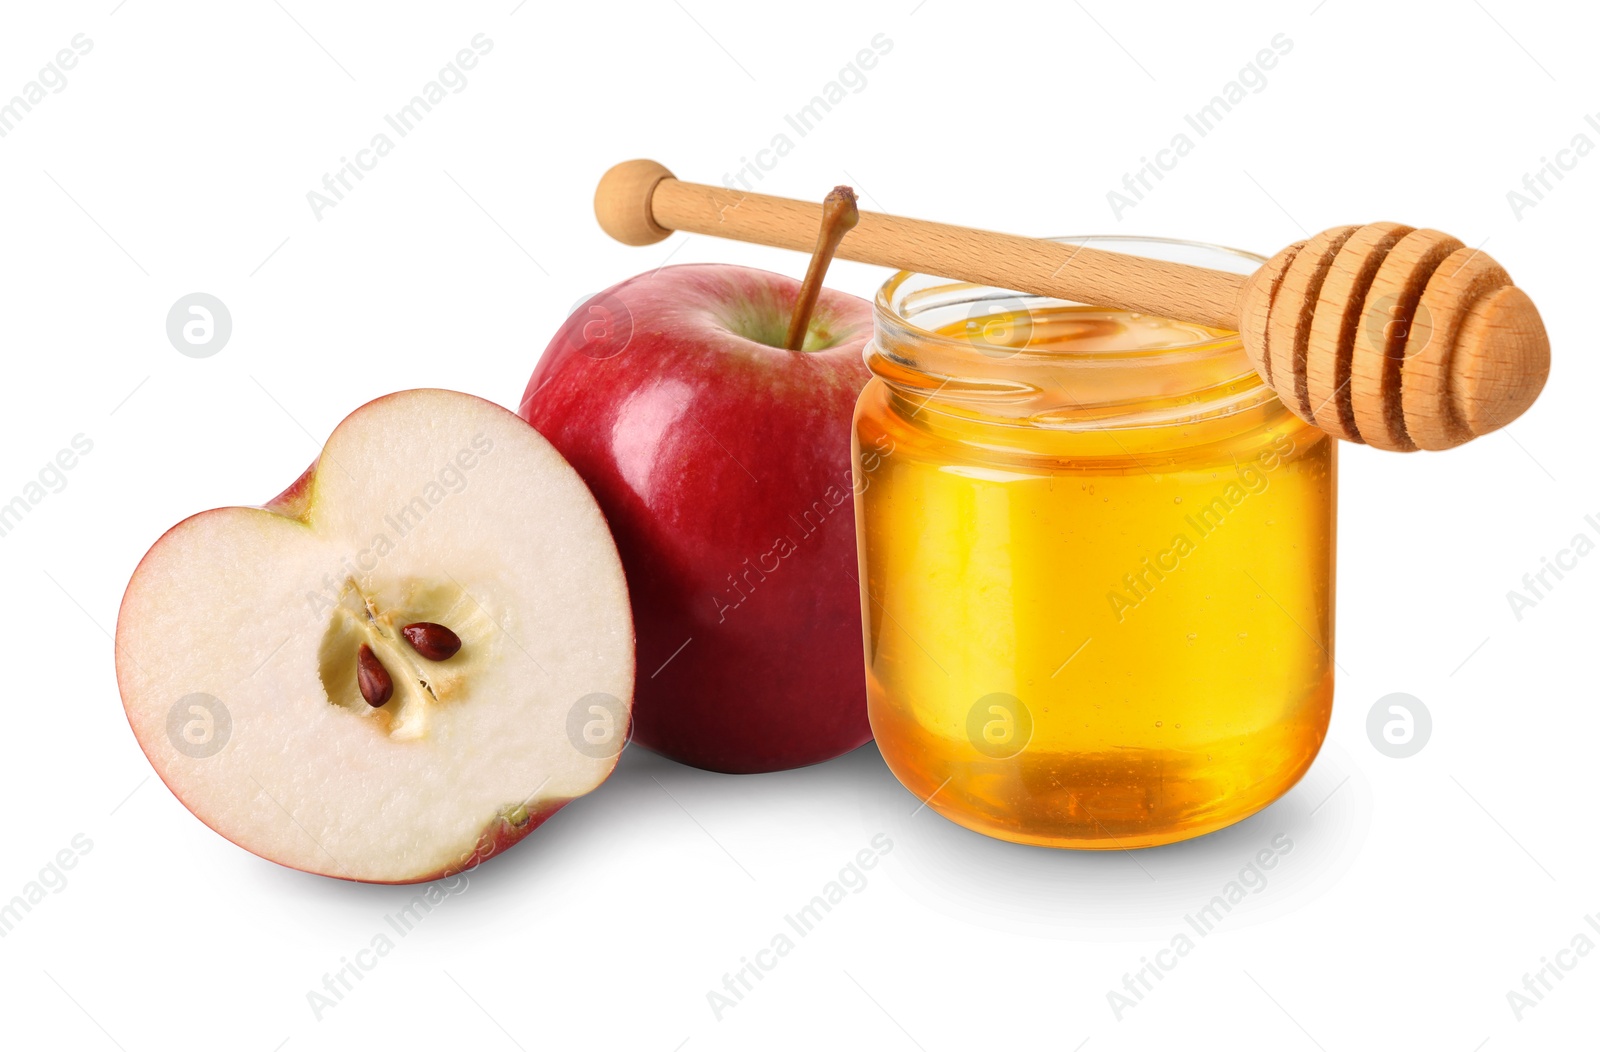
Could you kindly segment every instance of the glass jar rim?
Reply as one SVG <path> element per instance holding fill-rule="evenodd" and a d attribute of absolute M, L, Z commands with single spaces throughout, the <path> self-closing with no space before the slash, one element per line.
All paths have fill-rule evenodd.
<path fill-rule="evenodd" d="M 1094 307 L 1088 304 L 901 270 L 881 285 L 874 302 L 875 335 L 866 352 L 869 369 L 895 389 L 922 396 L 928 409 L 974 410 L 999 422 L 1070 430 L 1158 426 L 1229 415 L 1259 406 L 1275 397 L 1245 355 L 1237 333 L 1188 322 L 1170 322 L 1175 334 L 1189 328 L 1194 339 L 1088 350 L 1060 345 L 995 344 L 936 331 L 956 322 L 1015 315 L 1019 307 Z M 1122 235 L 1050 238 L 1065 244 L 1094 244 L 1109 250 L 1248 274 L 1266 259 L 1241 249 L 1186 240 Z M 919 323 L 923 314 L 944 316 L 940 324 Z M 1131 312 L 1116 312 L 1134 320 L 1142 316 Z"/>
<path fill-rule="evenodd" d="M 1229 270 L 1242 274 L 1249 274 L 1266 262 L 1266 258 L 1250 251 L 1208 242 L 1139 235 L 1074 235 L 1045 237 L 1041 239 L 1064 244 L 1108 246 L 1110 251 L 1118 251 L 1120 246 L 1133 254 L 1177 262 L 1196 262 L 1186 256 L 1194 256 L 1213 269 Z M 918 271 L 900 270 L 890 276 L 878 290 L 874 299 L 875 314 L 893 319 L 915 334 L 918 340 L 959 350 L 971 350 L 971 341 L 942 335 L 913 324 L 896 297 L 908 282 L 920 277 L 950 282 L 948 288 L 966 285 L 974 289 L 985 288 L 1002 293 L 1009 293 L 1012 298 L 1051 301 L 1051 297 L 1041 297 L 993 286 L 958 282 Z M 1120 357 L 1130 353 L 1164 354 L 1187 351 L 1235 339 L 1235 333 L 1200 338 L 1192 343 L 1132 352 L 1127 351 L 1091 352 L 1080 357 L 1091 358 L 1102 356 Z M 1151 247 L 1157 251 L 1132 251 L 1133 246 Z M 1078 301 L 1054 300 L 1060 304 Z M 1229 260 L 1236 261 L 1236 266 L 1227 266 Z"/>

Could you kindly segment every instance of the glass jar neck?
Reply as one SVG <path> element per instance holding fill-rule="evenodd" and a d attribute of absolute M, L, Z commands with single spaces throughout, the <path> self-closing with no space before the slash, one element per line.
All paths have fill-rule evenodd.
<path fill-rule="evenodd" d="M 867 366 L 894 391 L 927 411 L 1020 426 L 1066 431 L 1162 427 L 1256 411 L 1276 398 L 1254 370 L 1235 332 L 900 271 L 883 286 L 876 299 L 876 332 L 867 354 Z M 1261 257 L 1208 245 L 1150 239 L 1100 237 L 1059 240 L 1246 273 L 1262 263 Z"/>

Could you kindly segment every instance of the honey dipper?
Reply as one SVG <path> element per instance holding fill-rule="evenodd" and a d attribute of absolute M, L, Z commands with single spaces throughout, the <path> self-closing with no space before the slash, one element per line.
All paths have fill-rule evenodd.
<path fill-rule="evenodd" d="M 1549 372 L 1549 340 L 1534 303 L 1491 258 L 1438 231 L 1388 223 L 1336 227 L 1286 247 L 1251 274 L 1242 275 L 1087 247 L 863 211 L 836 251 L 841 258 L 1238 331 L 1255 369 L 1294 414 L 1337 437 L 1395 451 L 1448 449 L 1508 424 L 1532 404 Z M 595 212 L 604 231 L 627 245 L 650 245 L 679 230 L 804 251 L 813 249 L 823 211 L 819 204 L 679 181 L 658 162 L 632 159 L 609 169 L 596 189 Z"/>

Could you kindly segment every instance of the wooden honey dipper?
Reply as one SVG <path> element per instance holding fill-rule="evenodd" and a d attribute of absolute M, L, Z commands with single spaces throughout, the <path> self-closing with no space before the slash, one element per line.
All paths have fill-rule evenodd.
<path fill-rule="evenodd" d="M 862 211 L 836 250 L 842 258 L 1028 293 L 1184 320 L 1239 332 L 1246 352 L 1263 379 L 1296 415 L 1336 437 L 1397 451 L 1448 449 L 1508 424 L 1534 402 L 1549 374 L 1549 340 L 1534 303 L 1491 258 L 1438 231 L 1385 223 L 1334 228 L 1287 247 L 1248 276 L 1075 245 Z M 622 243 L 646 246 L 680 230 L 803 251 L 815 245 L 823 208 L 818 204 L 680 181 L 657 162 L 633 159 L 610 168 L 596 189 L 595 212 L 603 230 Z"/>

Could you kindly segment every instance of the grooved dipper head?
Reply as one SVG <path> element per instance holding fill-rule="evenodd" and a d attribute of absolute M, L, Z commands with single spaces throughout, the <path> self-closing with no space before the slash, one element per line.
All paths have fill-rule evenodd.
<path fill-rule="evenodd" d="M 1494 260 L 1437 231 L 1379 223 L 1330 230 L 1287 248 L 1265 264 L 1247 282 L 1239 308 L 1242 343 L 1257 369 L 1296 415 L 1336 436 L 1392 450 L 1447 449 L 1508 424 L 1532 404 L 1549 376 L 1549 341 L 1536 307 Z"/>

